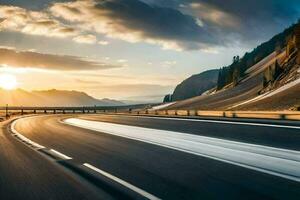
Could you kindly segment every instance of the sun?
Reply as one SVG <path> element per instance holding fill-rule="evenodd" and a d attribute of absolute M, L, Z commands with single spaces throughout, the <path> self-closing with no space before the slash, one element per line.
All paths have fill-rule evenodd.
<path fill-rule="evenodd" d="M 10 74 L 0 74 L 0 87 L 6 90 L 11 90 L 16 89 L 17 85 L 17 80 L 15 76 Z"/>

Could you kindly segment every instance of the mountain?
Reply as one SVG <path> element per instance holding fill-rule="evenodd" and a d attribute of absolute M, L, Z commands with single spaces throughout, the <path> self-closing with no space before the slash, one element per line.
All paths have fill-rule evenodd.
<path fill-rule="evenodd" d="M 258 63 L 271 54 L 275 51 L 279 51 L 286 47 L 288 42 L 291 38 L 295 29 L 298 24 L 295 24 L 290 27 L 286 29 L 282 32 L 276 35 L 268 41 L 261 44 L 254 49 L 250 52 L 246 52 L 242 58 L 238 56 L 234 56 L 232 64 L 228 66 L 221 68 L 219 72 L 217 89 L 221 89 L 227 85 L 246 75 L 248 74 L 244 73 L 251 67 L 257 63 Z"/>
<path fill-rule="evenodd" d="M 93 105 L 102 106 L 114 106 L 125 105 L 124 103 L 119 101 L 108 99 L 103 99 L 99 100 L 92 97 L 83 92 L 74 91 L 56 90 L 55 89 L 43 91 L 32 91 L 30 92 L 20 89 L 13 90 L 9 91 L 0 89 L 0 105 L 3 105 L 7 104 L 15 106 L 95 106 Z"/>
<path fill-rule="evenodd" d="M 171 97 L 172 101 L 175 101 L 187 99 L 193 97 L 200 95 L 204 92 L 211 89 L 216 86 L 218 78 L 218 71 L 220 71 L 216 69 L 214 70 L 209 70 L 192 76 L 188 78 L 182 82 L 178 85 L 176 87 Z"/>
<path fill-rule="evenodd" d="M 164 109 L 188 109 L 211 110 L 300 110 L 300 22 L 287 29 L 283 32 L 275 36 L 270 40 L 254 49 L 252 52 L 248 53 L 242 58 L 235 56 L 233 64 L 220 70 L 218 76 L 217 87 L 204 95 L 202 95 L 176 102 Z"/>

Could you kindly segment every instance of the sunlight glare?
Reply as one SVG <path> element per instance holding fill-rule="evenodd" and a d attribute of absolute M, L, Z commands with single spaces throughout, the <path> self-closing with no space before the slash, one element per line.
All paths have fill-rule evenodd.
<path fill-rule="evenodd" d="M 15 76 L 10 74 L 4 74 L 0 75 L 0 87 L 6 90 L 9 90 L 16 89 L 17 85 L 17 80 Z"/>

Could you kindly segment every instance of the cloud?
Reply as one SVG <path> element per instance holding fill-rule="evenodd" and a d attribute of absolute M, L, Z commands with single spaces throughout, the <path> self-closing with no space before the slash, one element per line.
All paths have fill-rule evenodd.
<path fill-rule="evenodd" d="M 89 34 L 87 35 L 81 35 L 74 38 L 73 39 L 74 41 L 78 43 L 90 44 L 94 44 L 98 41 L 97 40 L 96 36 L 92 35 L 93 34 Z"/>
<path fill-rule="evenodd" d="M 227 0 L 182 0 L 181 2 L 177 1 L 177 5 L 178 9 L 185 13 L 188 13 L 201 20 L 204 26 L 210 27 L 214 34 L 218 35 L 218 37 L 223 37 L 227 42 L 225 43 L 231 43 L 238 41 L 241 43 L 257 43 L 258 40 L 265 40 L 270 38 L 276 33 L 280 32 L 285 28 L 298 20 L 300 16 L 300 7 L 299 0 L 289 0 L 288 2 L 284 0 L 253 0 L 249 1 Z"/>
<path fill-rule="evenodd" d="M 122 67 L 117 65 L 112 65 L 100 62 L 92 61 L 84 59 L 79 57 L 64 55 L 42 54 L 42 53 L 27 51 L 18 51 L 11 49 L 0 48 L 0 65 L 23 68 L 34 68 L 52 70 L 76 71 L 81 70 L 98 70 L 115 68 Z"/>
<path fill-rule="evenodd" d="M 61 37 L 63 38 L 75 35 L 79 33 L 73 28 L 69 27 L 64 27 L 60 25 L 57 21 L 49 20 L 43 20 L 39 21 L 33 22 L 27 24 L 27 25 L 22 28 L 21 32 L 28 34 L 35 35 L 41 35 L 49 37 Z"/>
<path fill-rule="evenodd" d="M 50 13 L 43 11 L 34 11 L 23 9 L 25 8 L 10 6 L 0 6 L 0 29 L 4 30 L 20 32 L 25 34 L 34 35 L 44 36 L 48 37 L 69 38 L 73 38 L 73 41 L 84 44 L 96 44 L 97 40 L 96 36 L 92 34 L 84 34 L 85 31 L 80 27 L 75 26 L 77 25 L 66 25 L 59 20 L 54 18 Z M 98 43 L 102 45 L 106 45 L 109 43 L 106 41 L 99 41 Z M 70 12 L 76 13 L 76 11 L 72 11 Z"/>
<path fill-rule="evenodd" d="M 300 7 L 299 0 L 249 0 L 247 1 L 235 0 L 172 0 L 168 1 L 164 0 L 141 0 L 151 5 L 160 6 L 177 9 L 187 15 L 191 15 L 196 19 L 198 24 L 204 28 L 209 28 L 209 33 L 222 40 L 225 46 L 246 45 L 248 49 L 250 44 L 252 47 L 257 45 L 259 41 L 264 41 L 271 38 L 275 34 L 281 32 L 282 30 L 298 20 L 300 16 Z"/>
<path fill-rule="evenodd" d="M 144 42 L 161 45 L 163 48 L 180 50 L 185 49 L 197 49 L 202 48 L 208 45 L 216 45 L 219 41 L 210 34 L 208 30 L 199 26 L 194 18 L 188 15 L 183 14 L 177 9 L 155 6 L 151 6 L 143 2 L 136 0 L 101 0 L 97 1 L 89 0 L 79 0 L 74 2 L 62 3 L 55 3 L 50 9 L 50 10 L 54 16 L 62 18 L 90 31 L 93 30 L 99 33 L 104 34 L 108 37 L 116 38 L 131 42 Z"/>
<path fill-rule="evenodd" d="M 238 28 L 241 24 L 241 20 L 240 22 L 239 18 L 232 14 L 217 8 L 211 5 L 211 4 L 199 2 L 200 3 L 192 3 L 188 6 L 190 10 L 194 15 L 198 17 L 198 22 L 204 26 L 204 22 L 202 22 L 203 20 L 214 24 L 221 27 Z"/>
<path fill-rule="evenodd" d="M 201 50 L 206 51 L 220 47 L 244 44 L 257 44 L 258 41 L 264 41 L 294 22 L 300 17 L 300 7 L 299 0 L 290 0 L 287 4 L 285 0 L 255 0 L 249 1 L 227 0 L 134 0 L 79 0 L 69 1 L 65 0 L 59 1 L 54 0 L 49 4 L 50 0 L 45 0 L 43 9 L 39 11 L 27 10 L 23 8 L 15 6 L 0 6 L 0 30 L 18 31 L 25 34 L 40 35 L 50 37 L 71 38 L 76 42 L 94 44 L 107 45 L 108 41 L 96 41 L 96 36 L 118 39 L 133 43 L 140 42 L 160 45 L 163 49 L 184 50 Z M 24 7 L 28 4 L 23 1 Z"/>
<path fill-rule="evenodd" d="M 78 32 L 75 28 L 65 25 L 59 21 L 51 17 L 51 16 L 44 12 L 32 11 L 24 9 L 19 7 L 11 6 L 0 6 L 0 11 L 1 25 L 1 29 L 10 31 L 14 31 L 21 32 L 26 34 L 35 35 L 40 35 L 50 37 L 59 37 L 63 38 L 73 36 L 78 34 Z"/>

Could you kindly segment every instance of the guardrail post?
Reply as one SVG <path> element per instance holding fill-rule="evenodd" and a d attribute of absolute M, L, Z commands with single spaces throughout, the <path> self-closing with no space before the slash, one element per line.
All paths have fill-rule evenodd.
<path fill-rule="evenodd" d="M 21 115 L 24 115 L 24 111 L 25 110 L 21 109 Z"/>
<path fill-rule="evenodd" d="M 286 120 L 286 115 L 284 114 L 280 114 L 280 119 L 284 120 L 285 118 Z"/>
<path fill-rule="evenodd" d="M 47 110 L 44 110 L 44 113 L 47 114 Z"/>
<path fill-rule="evenodd" d="M 73 109 L 73 114 L 75 114 L 75 109 Z"/>
<path fill-rule="evenodd" d="M 36 114 L 36 110 L 34 110 L 33 113 Z"/>
<path fill-rule="evenodd" d="M 54 114 L 56 114 L 56 110 L 54 108 L 53 113 Z"/>
<path fill-rule="evenodd" d="M 6 118 L 8 118 L 9 117 L 8 112 L 8 104 L 6 104 Z"/>
<path fill-rule="evenodd" d="M 65 114 L 65 110 L 63 108 L 62 112 L 63 110 L 63 114 Z"/>
<path fill-rule="evenodd" d="M 237 116 L 237 115 L 234 111 L 232 114 L 233 119 L 234 118 L 238 117 Z"/>

